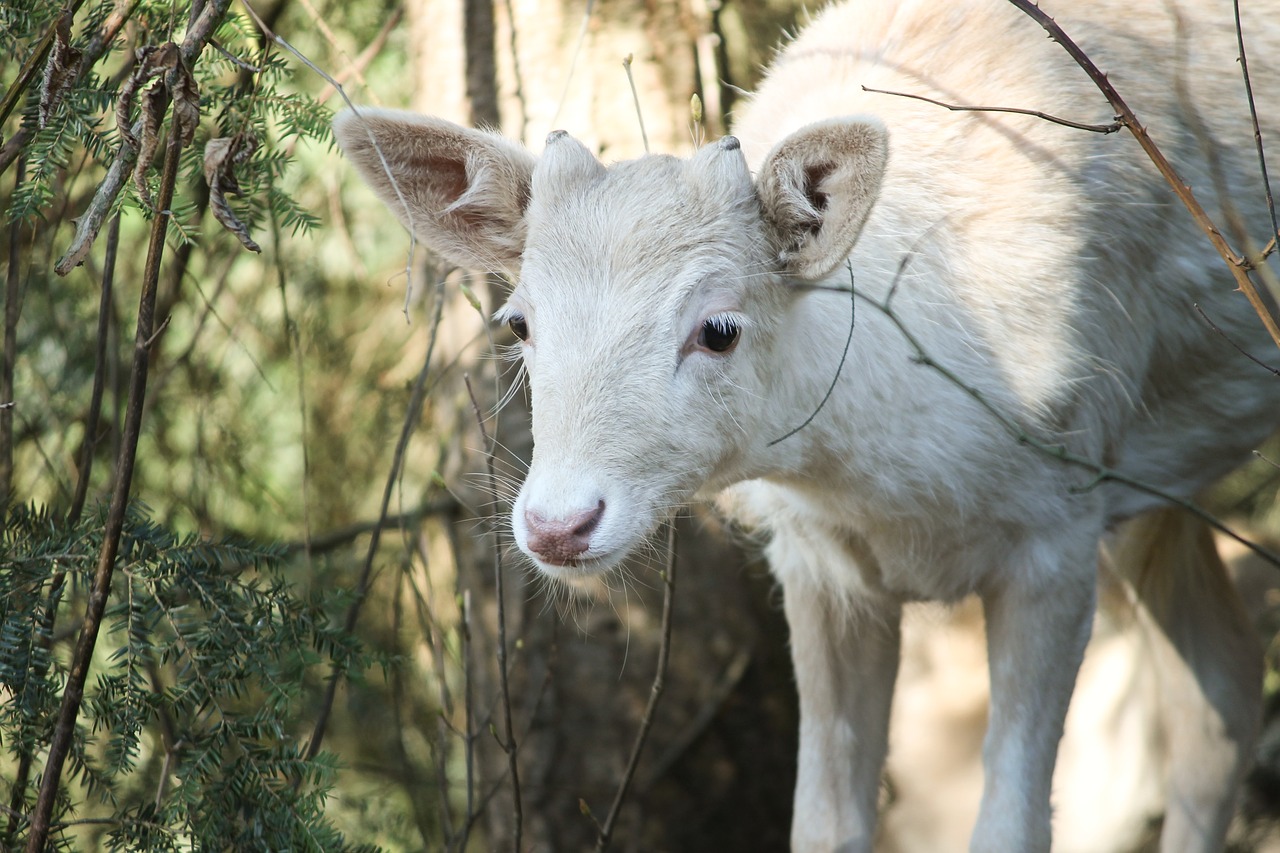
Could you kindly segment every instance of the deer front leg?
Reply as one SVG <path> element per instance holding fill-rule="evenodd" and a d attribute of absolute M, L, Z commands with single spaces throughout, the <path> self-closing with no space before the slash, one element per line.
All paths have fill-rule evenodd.
<path fill-rule="evenodd" d="M 889 713 L 898 664 L 901 610 L 896 603 L 879 606 L 875 613 L 850 611 L 849 602 L 836 600 L 831 590 L 805 581 L 784 582 L 785 607 L 800 701 L 799 763 L 791 837 L 792 853 L 870 853 L 875 830 L 879 783 L 886 754 Z"/>
<path fill-rule="evenodd" d="M 991 692 L 990 715 L 983 750 L 984 790 L 970 849 L 974 853 L 1049 853 L 1051 837 L 1051 782 L 1067 709 L 1092 623 L 1096 595 L 1095 558 L 1096 543 L 1081 539 L 1070 548 L 1056 549 L 1043 542 L 1023 552 L 1032 559 L 1009 566 L 1009 571 L 982 593 L 987 626 Z"/>

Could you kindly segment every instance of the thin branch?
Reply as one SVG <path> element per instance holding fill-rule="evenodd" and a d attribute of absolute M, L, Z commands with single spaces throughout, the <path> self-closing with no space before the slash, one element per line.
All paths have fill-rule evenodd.
<path fill-rule="evenodd" d="M 852 341 L 856 320 L 856 300 L 854 296 L 853 281 L 854 275 L 851 261 L 846 261 L 850 278 L 850 294 L 851 318 L 848 336 L 834 376 L 824 396 L 812 413 L 800 424 L 782 436 L 769 442 L 767 446 L 771 447 L 796 434 L 809 425 L 817 416 L 829 400 L 842 373 Z"/>
<path fill-rule="evenodd" d="M 740 648 L 729 662 L 712 688 L 711 692 L 695 717 L 687 724 L 683 726 L 680 734 L 650 766 L 644 776 L 638 783 L 639 790 L 643 793 L 664 777 L 707 731 L 720 714 L 726 703 L 737 689 L 753 660 L 750 648 Z"/>
<path fill-rule="evenodd" d="M 648 154 L 650 150 L 647 134 L 645 127 L 639 98 L 632 72 L 632 64 L 633 58 L 632 54 L 628 54 L 622 62 L 628 81 L 633 98 L 633 101 L 642 137 L 645 153 Z"/>
<path fill-rule="evenodd" d="M 380 541 L 382 531 L 390 518 L 389 507 L 407 447 L 415 426 L 419 422 L 426 397 L 427 382 L 439 328 L 443 301 L 443 279 L 441 279 L 436 293 L 436 308 L 424 361 L 411 393 L 400 435 L 393 456 L 392 464 L 385 483 L 378 519 L 371 531 L 371 536 L 365 559 L 344 624 L 346 633 L 354 632 L 362 606 L 367 597 L 371 582 L 374 561 Z M 336 666 L 329 678 L 305 755 L 306 760 L 311 760 L 319 752 L 336 697 L 336 691 L 343 674 Z"/>
<path fill-rule="evenodd" d="M 14 82 L 7 90 L 0 104 L 0 124 L 8 118 L 26 90 L 38 73 L 53 42 L 59 25 L 64 18 L 71 18 L 77 13 L 84 0 L 76 0 L 62 11 L 37 43 L 34 50 L 23 63 Z"/>
<path fill-rule="evenodd" d="M 380 53 L 385 46 L 391 34 L 404 18 L 404 5 L 402 4 L 395 8 L 373 39 L 348 65 L 334 76 L 335 82 L 342 83 L 353 76 L 363 82 L 362 73 Z M 338 90 L 329 84 L 316 101 L 320 104 L 326 103 Z M 370 88 L 369 95 L 377 104 L 377 94 Z"/>
<path fill-rule="evenodd" d="M 1008 0 L 1047 31 L 1051 39 L 1060 44 L 1093 81 L 1112 107 L 1118 121 L 1130 131 L 1226 263 L 1241 290 L 1247 298 L 1275 343 L 1280 348 L 1280 325 L 1262 300 L 1248 273 L 1251 263 L 1234 252 L 1196 198 L 1190 188 L 1160 151 L 1136 115 L 1101 71 L 1075 42 L 1071 40 L 1057 23 L 1030 0 Z"/>
<path fill-rule="evenodd" d="M 1088 491 L 1106 482 L 1117 483 L 1184 509 L 1215 529 L 1243 545 L 1270 563 L 1280 568 L 1280 556 L 1240 535 L 1194 502 L 1181 498 L 1155 486 L 1124 474 L 1095 461 L 1072 453 L 1064 445 L 1047 442 L 1034 436 L 1015 420 L 1000 410 L 976 388 L 965 381 L 946 366 L 934 360 L 916 336 L 912 333 L 888 304 L 876 301 L 858 292 L 857 297 L 863 299 L 879 311 L 895 326 L 915 352 L 913 360 L 917 363 L 933 369 L 973 399 L 995 419 L 1018 442 L 1046 456 L 1090 472 L 1094 477 L 1078 491 Z"/>
<path fill-rule="evenodd" d="M 101 403 L 105 388 L 108 358 L 108 346 L 112 309 L 114 276 L 119 243 L 121 217 L 118 213 L 112 220 L 108 228 L 102 279 L 96 341 L 94 377 L 89 408 L 86 417 L 82 451 L 77 483 L 71 507 L 68 512 L 67 523 L 71 527 L 79 520 L 86 499 L 93 463 L 101 414 Z"/>
<path fill-rule="evenodd" d="M 674 518 L 667 522 L 668 530 L 667 544 L 668 556 L 666 568 L 663 574 L 664 593 L 660 643 L 657 666 L 649 697 L 626 769 L 604 824 L 600 828 L 595 849 L 597 853 L 603 853 L 610 844 L 616 821 L 629 788 L 635 776 L 641 754 L 654 719 L 655 711 L 665 687 L 665 678 L 669 662 L 673 615 L 673 604 L 676 575 L 676 524 Z"/>
<path fill-rule="evenodd" d="M 467 589 L 462 592 L 462 607 L 460 628 L 462 644 L 461 650 L 464 679 L 464 742 L 466 789 L 466 813 L 457 850 L 466 851 L 475 812 L 474 744 L 476 739 L 474 727 L 472 655 L 471 646 L 471 590 Z M 455 579 L 460 576 L 455 567 Z"/>
<path fill-rule="evenodd" d="M 363 535 L 372 533 L 375 529 L 392 527 L 399 528 L 411 525 L 425 517 L 436 516 L 454 516 L 461 506 L 451 495 L 427 501 L 416 507 L 395 515 L 380 516 L 376 519 L 358 522 L 327 532 L 314 535 L 308 540 L 297 540 L 284 544 L 285 553 L 292 554 L 309 550 L 313 556 L 335 550 L 348 544 Z"/>
<path fill-rule="evenodd" d="M 22 222 L 16 217 L 9 227 L 9 259 L 5 284 L 5 293 L 2 362 L 0 362 L 0 401 L 13 403 L 14 399 L 14 377 L 17 352 L 16 339 L 22 299 L 20 252 Z M 0 513 L 4 513 L 12 500 L 14 407 L 9 405 L 0 409 Z M 25 158 L 20 158 L 15 175 L 15 191 L 25 178 Z"/>
<path fill-rule="evenodd" d="M 500 698 L 504 717 L 505 737 L 500 743 L 507 756 L 513 791 L 513 850 L 517 853 L 522 853 L 523 808 L 518 769 L 518 747 L 512 721 L 508 673 L 504 594 L 503 551 L 501 528 L 494 526 L 494 540 L 495 590 L 497 609 L 497 661 L 499 672 Z M 490 491 L 496 497 L 498 493 L 498 482 L 494 467 L 494 448 L 484 424 L 484 418 L 469 376 L 464 373 L 464 380 L 481 434 L 485 453 Z"/>
<path fill-rule="evenodd" d="M 1262 361 L 1242 348 L 1233 340 L 1209 317 L 1198 303 L 1193 304 L 1195 309 L 1212 329 L 1221 336 L 1234 348 L 1240 353 L 1261 367 L 1280 377 L 1280 369 L 1272 366 Z"/>
<path fill-rule="evenodd" d="M 1280 231 L 1274 199 L 1269 183 L 1264 147 L 1249 73 L 1240 14 L 1239 0 L 1233 0 L 1233 7 L 1241 70 L 1248 103 L 1258 157 L 1262 182 L 1271 224 L 1271 237 L 1270 244 L 1273 248 L 1276 240 L 1280 235 Z"/>
<path fill-rule="evenodd" d="M 581 25 L 559 100 L 551 121 L 551 130 L 556 129 L 562 111 L 567 101 L 571 84 L 574 77 L 580 54 L 588 33 L 595 0 L 586 0 L 586 2 Z"/>
<path fill-rule="evenodd" d="M 377 153 L 384 172 L 397 197 L 406 220 L 406 228 L 410 241 L 404 269 L 407 285 L 403 312 L 408 323 L 409 317 L 409 302 L 413 287 L 413 262 L 418 239 L 412 211 L 403 194 L 398 179 L 392 170 L 380 144 L 366 124 L 366 133 L 372 146 Z M 240 0 L 243 6 L 265 37 L 289 52 L 311 70 L 331 85 L 352 112 L 359 118 L 361 112 L 352 101 L 341 84 L 285 39 L 274 32 L 268 24 L 254 9 L 248 0 Z"/>
<path fill-rule="evenodd" d="M 868 92 L 889 95 L 923 101 L 953 111 L 994 112 L 1017 114 L 1031 116 L 1053 123 L 1076 129 L 1105 134 L 1117 133 L 1123 126 L 1119 120 L 1104 125 L 1082 123 L 1034 110 L 1006 107 L 976 106 L 951 104 L 920 95 L 874 88 L 863 85 L 862 90 Z"/>

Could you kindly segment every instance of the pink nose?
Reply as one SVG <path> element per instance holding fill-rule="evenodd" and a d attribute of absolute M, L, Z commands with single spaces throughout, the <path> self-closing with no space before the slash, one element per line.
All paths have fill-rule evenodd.
<path fill-rule="evenodd" d="M 596 506 L 563 518 L 548 519 L 531 509 L 526 509 L 524 514 L 528 535 L 527 548 L 545 562 L 555 565 L 567 565 L 590 547 L 590 539 L 602 516 L 605 508 L 604 500 L 600 500 Z"/>

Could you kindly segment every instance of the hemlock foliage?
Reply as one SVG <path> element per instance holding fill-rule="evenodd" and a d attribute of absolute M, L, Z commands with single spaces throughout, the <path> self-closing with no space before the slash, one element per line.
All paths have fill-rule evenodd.
<path fill-rule="evenodd" d="M 52 816 L 48 848 L 83 850 L 354 850 L 326 811 L 340 764 L 331 752 L 306 757 L 320 687 L 333 671 L 357 677 L 374 662 L 394 666 L 391 656 L 365 650 L 342 623 L 349 596 L 318 581 L 309 587 L 289 575 L 285 547 L 262 543 L 290 528 L 266 523 L 287 499 L 276 484 L 289 478 L 246 456 L 235 427 L 280 402 L 264 398 L 289 379 L 299 338 L 282 277 L 254 282 L 281 306 L 268 341 L 245 344 L 222 302 L 246 278 L 250 243 L 280 257 L 285 241 L 317 227 L 315 198 L 299 198 L 299 152 L 328 147 L 330 110 L 297 84 L 297 62 L 266 38 L 242 9 L 222 0 L 0 0 L 0 197 L 5 250 L 5 336 L 15 357 L 0 357 L 0 758 L 0 850 L 23 848 L 87 609 L 117 463 L 143 261 L 158 214 L 167 228 L 146 409 L 132 492 L 159 507 L 154 512 L 136 499 L 127 510 L 112 579 Z M 164 212 L 154 208 L 166 140 L 171 133 L 192 133 L 181 153 L 174 201 Z M 60 277 L 53 271 L 76 244 L 76 226 L 97 207 L 99 234 Z M 195 44 L 188 63 L 177 58 L 201 13 L 218 17 L 207 43 Z M 284 2 L 255 3 L 270 22 L 282 18 Z M 123 162 L 125 178 L 112 193 L 103 189 Z M 233 476 L 246 481 L 223 498 L 218 487 Z M 93 286 L 115 278 L 102 304 Z M 258 539 L 204 533 L 238 529 Z M 246 362 L 263 390 L 243 381 Z"/>
<path fill-rule="evenodd" d="M 357 645 L 330 617 L 331 603 L 296 595 L 278 572 L 280 548 L 172 534 L 134 505 L 127 518 L 113 588 L 67 771 L 75 790 L 110 813 L 80 825 L 80 806 L 68 795 L 55 816 L 59 844 L 71 844 L 68 831 L 84 824 L 105 827 L 108 850 L 230 849 L 319 850 L 347 849 L 342 837 L 324 817 L 324 803 L 337 769 L 331 755 L 304 760 L 305 742 L 288 722 L 299 718 L 304 670 L 330 658 L 343 668 L 367 666 Z M 92 516 L 72 526 L 44 510 L 18 506 L 9 511 L 0 549 L 0 673 L 0 686 L 8 700 L 0 706 L 0 730 L 8 756 L 16 763 L 47 745 L 66 675 L 66 657 L 52 652 L 58 633 L 76 630 L 77 592 L 87 588 L 101 544 L 103 518 Z M 22 835 L 24 820 L 10 813 L 4 836 L 9 842 Z"/>

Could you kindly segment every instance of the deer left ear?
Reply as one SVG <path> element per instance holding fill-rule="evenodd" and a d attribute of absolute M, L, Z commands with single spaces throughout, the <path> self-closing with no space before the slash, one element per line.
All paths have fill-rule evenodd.
<path fill-rule="evenodd" d="M 786 271 L 804 280 L 817 280 L 826 276 L 847 259 L 876 200 L 888 158 L 888 131 L 875 119 L 862 117 L 830 119 L 810 124 L 782 140 L 768 155 L 756 181 L 766 223 L 773 231 L 780 259 Z"/>
<path fill-rule="evenodd" d="M 525 148 L 496 134 L 464 128 L 441 119 L 401 111 L 366 107 L 338 114 L 332 127 L 339 145 L 361 175 L 400 220 L 429 247 L 453 263 L 472 269 L 496 272 L 517 270 L 526 235 L 525 217 L 535 159 Z"/>

